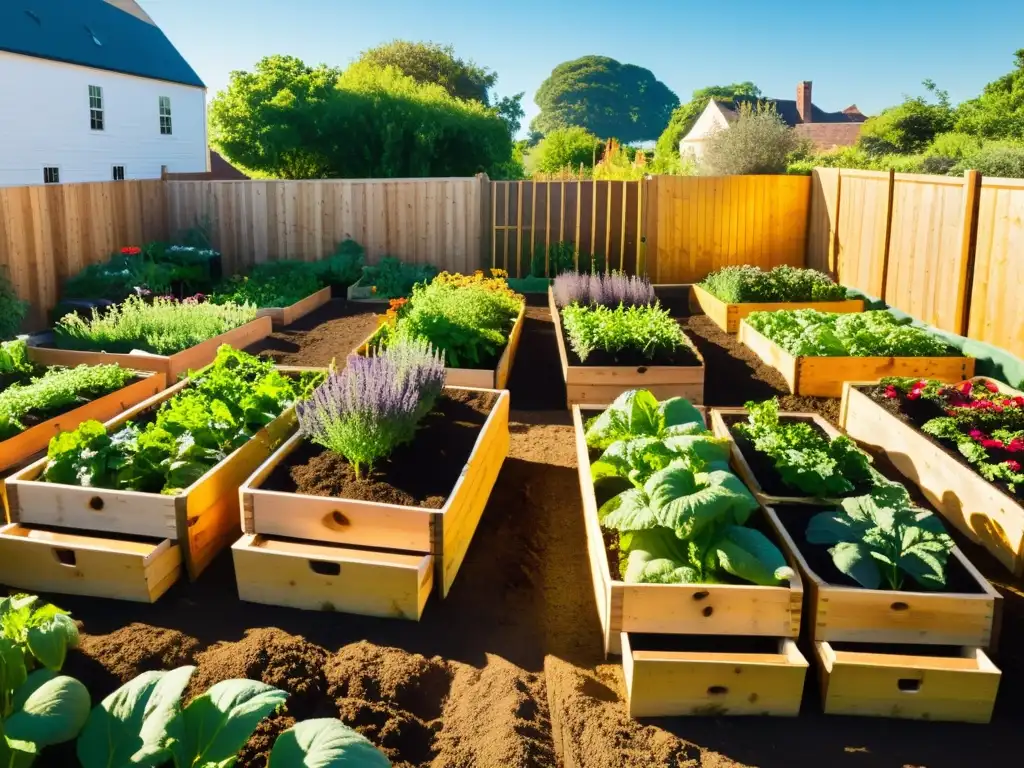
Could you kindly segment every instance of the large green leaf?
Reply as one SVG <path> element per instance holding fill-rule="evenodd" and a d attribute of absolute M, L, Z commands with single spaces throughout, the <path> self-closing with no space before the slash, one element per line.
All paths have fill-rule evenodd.
<path fill-rule="evenodd" d="M 181 696 L 195 668 L 186 666 L 168 672 L 156 671 L 142 673 L 105 698 L 91 713 L 77 743 L 77 754 L 83 768 L 126 768 L 130 766 L 158 766 L 166 762 L 171 756 L 165 745 L 169 725 L 180 712 Z"/>
<path fill-rule="evenodd" d="M 275 743 L 268 760 L 268 768 L 389 768 L 390 762 L 369 740 L 336 719 L 329 718 L 303 721 L 282 733 Z"/>
<path fill-rule="evenodd" d="M 177 768 L 225 768 L 233 764 L 237 753 L 253 733 L 259 722 L 282 706 L 287 698 L 287 693 L 271 686 L 252 680 L 228 680 L 217 684 L 203 694 L 195 698 L 169 726 L 168 731 L 172 740 L 171 749 Z"/>
<path fill-rule="evenodd" d="M 719 471 L 695 474 L 683 468 L 672 467 L 654 474 L 644 487 L 657 524 L 673 529 L 680 538 L 690 538 L 713 524 L 743 524 L 758 504 L 736 477 L 727 472 Z"/>
<path fill-rule="evenodd" d="M 870 548 L 862 543 L 854 542 L 841 542 L 833 546 L 829 551 L 837 568 L 862 586 L 868 589 L 878 589 L 881 585 L 881 575 L 878 565 L 872 556 Z"/>
<path fill-rule="evenodd" d="M 52 670 L 42 669 L 29 674 L 25 683 L 15 692 L 13 700 L 14 713 L 3 722 L 4 734 L 10 739 L 27 742 L 43 747 L 67 741 L 77 736 L 89 716 L 90 698 L 88 691 L 82 683 L 70 677 L 57 675 Z"/>
<path fill-rule="evenodd" d="M 602 413 L 589 424 L 585 434 L 587 445 L 592 448 L 605 449 L 615 441 L 642 436 L 657 436 L 661 427 L 658 401 L 648 390 L 632 390 L 622 394 Z"/>
<path fill-rule="evenodd" d="M 687 542 L 680 540 L 672 530 L 661 527 L 622 535 L 619 541 L 622 551 L 629 552 L 623 577 L 627 583 L 699 583 L 701 579 L 701 572 L 698 566 L 690 561 Z"/>
<path fill-rule="evenodd" d="M 25 742 L 9 742 L 0 733 L 0 767 L 5 768 L 29 768 L 35 761 L 38 751 L 35 745 Z"/>
<path fill-rule="evenodd" d="M 633 488 L 623 492 L 606 502 L 599 510 L 598 514 L 602 526 L 608 529 L 620 531 L 635 531 L 650 528 L 657 525 L 657 516 L 651 508 L 647 498 L 642 490 Z"/>
<path fill-rule="evenodd" d="M 18 689 L 26 682 L 28 671 L 23 647 L 10 638 L 0 636 L 0 702 L 4 699 L 7 693 Z"/>
<path fill-rule="evenodd" d="M 711 554 L 717 561 L 716 565 L 731 574 L 755 584 L 770 586 L 790 581 L 795 573 L 788 565 L 783 555 L 776 545 L 758 530 L 739 526 L 727 526 L 711 548 Z"/>
<path fill-rule="evenodd" d="M 705 472 L 718 470 L 727 471 L 729 466 L 730 450 L 730 441 L 726 438 L 717 438 L 709 433 L 702 435 L 687 435 L 671 437 L 664 440 L 665 448 L 672 453 L 685 457 L 689 468 L 693 471 Z"/>
<path fill-rule="evenodd" d="M 680 425 L 693 423 L 698 424 L 701 428 L 705 427 L 704 418 L 700 411 L 687 400 L 681 397 L 673 397 L 662 402 L 658 407 L 659 418 L 662 428 L 666 428 Z"/>

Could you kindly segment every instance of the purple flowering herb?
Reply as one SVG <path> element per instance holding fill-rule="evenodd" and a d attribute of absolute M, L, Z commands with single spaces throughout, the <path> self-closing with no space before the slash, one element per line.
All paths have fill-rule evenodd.
<path fill-rule="evenodd" d="M 397 446 L 412 440 L 420 421 L 430 412 L 445 383 L 444 357 L 427 342 L 418 340 L 396 340 L 385 350 L 378 350 L 372 357 L 350 356 L 343 371 L 331 373 L 323 384 L 314 391 L 309 399 L 296 405 L 300 432 L 308 439 L 344 457 L 352 466 L 358 480 L 364 478 L 377 461 L 390 455 Z"/>
<path fill-rule="evenodd" d="M 575 303 L 585 306 L 603 306 L 614 308 L 620 305 L 627 307 L 652 305 L 656 301 L 653 287 L 647 278 L 635 276 L 628 276 L 620 272 L 614 272 L 607 274 L 587 274 L 563 273 L 554 279 L 553 290 L 556 306 L 562 308 Z"/>

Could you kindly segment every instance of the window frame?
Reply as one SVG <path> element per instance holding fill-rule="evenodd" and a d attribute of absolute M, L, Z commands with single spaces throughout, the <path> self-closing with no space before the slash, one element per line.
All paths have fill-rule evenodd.
<path fill-rule="evenodd" d="M 173 136 L 173 123 L 171 97 L 167 96 L 158 96 L 158 103 L 159 125 L 161 136 Z"/>
<path fill-rule="evenodd" d="M 112 180 L 116 182 L 125 180 L 125 174 L 126 166 L 122 164 L 118 165 L 112 165 Z M 118 178 L 118 169 L 120 169 L 120 178 Z"/>
<path fill-rule="evenodd" d="M 89 101 L 90 123 L 90 130 L 95 131 L 105 131 L 105 113 L 103 91 L 103 86 L 88 84 Z"/>
<path fill-rule="evenodd" d="M 60 174 L 61 170 L 60 166 L 55 164 L 56 165 L 43 165 L 43 185 L 59 184 L 61 183 Z M 53 170 L 57 177 L 53 180 L 48 180 L 48 172 Z"/>

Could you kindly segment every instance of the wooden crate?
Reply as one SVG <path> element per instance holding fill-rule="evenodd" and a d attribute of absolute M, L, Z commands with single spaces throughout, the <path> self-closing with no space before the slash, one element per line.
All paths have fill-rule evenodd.
<path fill-rule="evenodd" d="M 677 396 L 683 397 L 697 404 L 703 403 L 705 368 L 703 358 L 694 345 L 693 350 L 701 364 L 694 366 L 579 366 L 569 365 L 560 314 L 554 300 L 553 291 L 549 286 L 548 293 L 549 308 L 554 326 L 561 367 L 567 391 L 567 408 L 583 403 L 602 405 L 611 404 L 621 393 L 635 389 L 645 389 L 651 391 L 659 400 Z"/>
<path fill-rule="evenodd" d="M 921 656 L 837 649 L 827 642 L 815 642 L 815 652 L 825 714 L 850 715 L 977 723 L 988 723 L 991 718 L 1002 673 L 979 647 L 964 647 L 957 656 Z"/>
<path fill-rule="evenodd" d="M 824 312 L 847 313 L 855 313 L 864 311 L 864 301 L 860 299 L 850 299 L 831 301 L 744 303 L 726 303 L 697 284 L 692 284 L 691 291 L 698 306 L 715 324 L 728 333 L 737 333 L 740 321 L 753 312 L 805 309 L 813 309 Z"/>
<path fill-rule="evenodd" d="M 167 386 L 167 378 L 163 373 L 140 372 L 140 379 L 124 387 L 36 425 L 0 443 L 0 471 L 8 470 L 25 462 L 38 453 L 46 449 L 51 438 L 63 431 L 72 431 L 85 421 L 94 420 L 104 422 L 162 391 Z"/>
<path fill-rule="evenodd" d="M 48 526 L 121 536 L 138 536 L 174 542 L 181 547 L 181 557 L 190 578 L 196 579 L 219 552 L 237 539 L 239 532 L 239 486 L 281 443 L 294 429 L 296 422 L 294 408 L 290 408 L 186 489 L 175 495 L 72 486 L 40 481 L 39 477 L 46 465 L 45 457 L 9 477 L 5 483 L 11 521 L 27 526 Z M 186 379 L 105 423 L 108 433 L 117 430 L 127 422 L 158 406 L 185 388 L 190 381 Z"/>
<path fill-rule="evenodd" d="M 300 434 L 290 438 L 240 488 L 243 512 L 242 528 L 251 538 L 235 546 L 236 565 L 257 548 L 265 564 L 237 572 L 241 599 L 302 608 L 328 605 L 342 611 L 419 619 L 432 581 L 440 597 L 446 597 L 462 563 L 509 448 L 509 392 L 501 391 L 478 437 L 466 465 L 442 509 L 433 509 L 266 490 L 260 487 L 277 465 L 303 442 Z M 365 578 L 356 579 L 346 566 L 326 579 L 307 576 L 282 582 L 275 562 L 286 558 L 280 552 L 280 539 L 300 540 L 305 548 L 287 553 L 302 560 L 360 564 Z M 405 552 L 397 559 L 375 552 L 372 563 L 363 562 L 367 552 L 353 547 Z M 389 585 L 376 591 L 367 589 L 365 580 L 371 577 Z M 289 567 L 300 571 L 305 567 L 289 563 Z M 420 573 L 427 566 L 428 576 Z"/>
<path fill-rule="evenodd" d="M 597 512 L 597 506 L 590 470 L 589 452 L 585 441 L 582 412 L 596 407 L 575 405 L 572 409 L 588 552 L 598 612 L 604 636 L 605 654 L 620 654 L 621 632 L 640 633 L 763 636 L 781 638 L 796 638 L 799 634 L 803 594 L 801 576 L 795 575 L 791 585 L 770 587 L 747 584 L 627 584 L 611 574 Z M 765 518 L 769 527 L 776 524 L 770 518 Z"/>
<path fill-rule="evenodd" d="M 746 408 L 715 408 L 710 411 L 711 428 L 716 436 L 728 438 L 730 442 L 730 465 L 759 501 L 764 504 L 796 503 L 803 504 L 820 504 L 826 500 L 804 496 L 775 496 L 764 492 L 723 418 L 724 415 L 741 415 L 745 417 L 748 412 Z M 795 419 L 817 425 L 832 439 L 843 434 L 818 414 L 789 412 L 779 412 L 780 419 Z"/>
<path fill-rule="evenodd" d="M 446 367 L 446 385 L 450 386 L 479 389 L 506 389 L 516 352 L 521 338 L 526 306 L 524 302 L 509 335 L 508 343 L 495 369 L 470 369 Z M 363 356 L 367 355 L 380 329 L 377 329 L 354 350 L 354 354 Z"/>
<path fill-rule="evenodd" d="M 146 353 L 133 353 L 129 354 L 68 350 L 38 345 L 53 342 L 53 332 L 29 337 L 28 357 L 38 364 L 49 366 L 59 365 L 73 367 L 79 365 L 117 364 L 121 367 L 163 373 L 169 382 L 175 382 L 180 375 L 203 367 L 215 359 L 218 349 L 223 343 L 240 350 L 272 333 L 272 320 L 264 315 L 240 326 L 173 355 L 157 355 Z"/>
<path fill-rule="evenodd" d="M 636 717 L 749 715 L 797 716 L 799 711 L 808 664 L 792 638 L 775 639 L 777 651 L 771 653 L 746 653 L 648 650 L 636 647 L 638 636 L 623 632 L 620 638 L 629 716 Z"/>
<path fill-rule="evenodd" d="M 257 317 L 269 316 L 274 326 L 287 326 L 331 301 L 331 287 L 325 287 L 301 300 L 286 307 L 263 308 L 258 310 Z"/>
<path fill-rule="evenodd" d="M 1017 576 L 1024 576 L 1024 509 L 1019 502 L 943 449 L 914 427 L 889 413 L 861 391 L 862 382 L 848 382 L 844 387 L 840 418 L 842 426 L 853 438 L 875 450 L 884 451 L 895 467 L 911 482 L 916 484 L 931 504 L 951 523 L 966 535 L 983 546 Z M 1004 386 L 1005 391 L 1017 393 Z"/>
<path fill-rule="evenodd" d="M 929 378 L 954 383 L 972 377 L 976 360 L 968 357 L 816 357 L 794 356 L 757 331 L 745 321 L 741 321 L 738 338 L 767 364 L 779 371 L 794 394 L 808 396 L 841 397 L 843 382 L 877 380 L 883 377 L 898 376 Z"/>
<path fill-rule="evenodd" d="M 766 512 L 780 532 L 787 550 L 792 554 L 807 586 L 808 617 L 812 640 L 819 642 L 854 642 L 993 647 L 997 642 L 1002 598 L 958 548 L 952 549 L 949 566 L 957 565 L 965 570 L 978 591 L 971 593 L 877 590 L 831 584 L 813 570 L 775 509 L 766 506 Z"/>
<path fill-rule="evenodd" d="M 154 603 L 180 576 L 182 557 L 180 547 L 169 539 L 142 542 L 73 534 L 37 529 L 15 523 L 0 527 L 0 583 L 31 592 L 48 592 L 91 596 Z"/>

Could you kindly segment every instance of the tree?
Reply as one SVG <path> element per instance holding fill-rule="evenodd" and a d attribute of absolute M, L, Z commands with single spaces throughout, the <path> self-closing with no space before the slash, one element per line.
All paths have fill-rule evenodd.
<path fill-rule="evenodd" d="M 477 65 L 473 62 L 456 58 L 453 47 L 431 42 L 414 42 L 402 40 L 395 40 L 363 52 L 357 61 L 381 68 L 393 66 L 420 84 L 439 84 L 451 95 L 458 98 L 477 101 L 489 106 L 489 90 L 497 83 L 497 74 Z"/>
<path fill-rule="evenodd" d="M 572 126 L 551 131 L 529 152 L 529 163 L 533 172 L 556 173 L 567 167 L 576 169 L 582 164 L 587 167 L 593 167 L 596 158 L 600 157 L 603 149 L 601 140 L 596 136 L 585 129 L 577 126 Z"/>
<path fill-rule="evenodd" d="M 1006 139 L 1024 139 L 1024 48 L 1015 52 L 1015 69 L 1008 74 L 986 85 L 979 97 L 963 102 L 957 109 L 955 127 L 957 131 L 987 138 Z"/>
<path fill-rule="evenodd" d="M 759 98 L 762 94 L 759 88 L 749 81 L 722 86 L 711 86 L 695 90 L 690 101 L 675 108 L 672 113 L 667 126 L 658 139 L 655 149 L 654 164 L 655 168 L 663 172 L 672 169 L 679 160 L 679 144 L 683 137 L 689 132 L 700 115 L 706 108 L 710 100 L 728 101 L 741 96 Z"/>
<path fill-rule="evenodd" d="M 665 127 L 673 110 L 679 102 L 675 94 L 647 69 L 600 56 L 587 56 L 557 65 L 537 91 L 535 100 L 541 111 L 530 127 L 545 134 L 560 128 L 579 126 L 600 137 L 614 137 L 625 143 L 654 139 Z"/>
<path fill-rule="evenodd" d="M 887 109 L 865 122 L 857 144 L 871 155 L 898 154 L 912 154 L 922 151 L 938 134 L 953 130 L 955 114 L 946 92 L 937 88 L 934 82 L 926 79 L 923 84 L 928 92 L 936 97 L 936 103 L 929 102 L 927 97 L 906 97 L 903 103 Z"/>
<path fill-rule="evenodd" d="M 720 130 L 710 136 L 700 163 L 700 174 L 705 175 L 778 174 L 786 172 L 788 155 L 797 147 L 798 140 L 794 131 L 785 124 L 772 105 L 760 105 L 754 107 L 747 103 L 741 104 L 739 117 L 729 127 Z"/>

